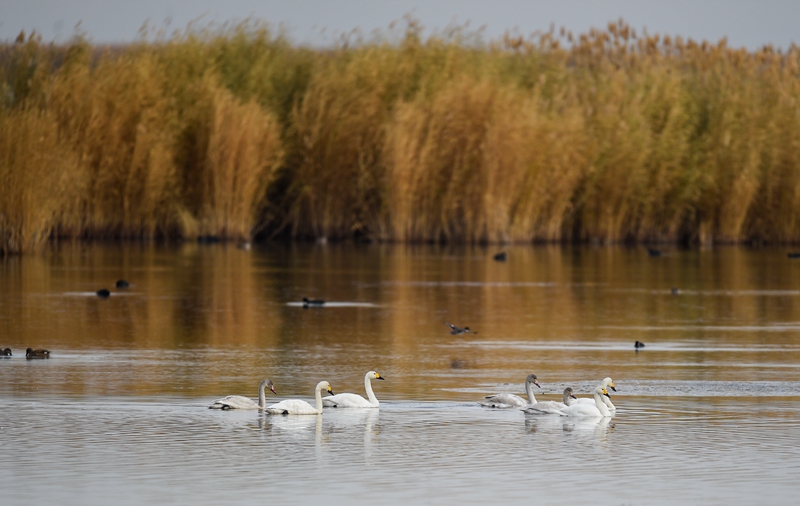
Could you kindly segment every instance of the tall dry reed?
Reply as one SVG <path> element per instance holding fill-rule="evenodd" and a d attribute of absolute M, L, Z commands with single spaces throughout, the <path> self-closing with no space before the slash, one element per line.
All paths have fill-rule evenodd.
<path fill-rule="evenodd" d="M 193 237 L 201 234 L 244 239 L 255 234 L 340 238 L 362 235 L 383 240 L 484 242 L 599 241 L 799 242 L 800 228 L 800 49 L 749 51 L 685 39 L 638 34 L 622 21 L 578 35 L 551 32 L 488 42 L 460 27 L 424 38 L 417 22 L 409 20 L 404 33 L 344 40 L 334 48 L 315 50 L 298 46 L 259 22 L 190 30 L 121 47 L 99 48 L 79 39 L 63 46 L 48 45 L 32 35 L 0 48 L 0 193 L 0 247 L 5 253 L 35 249 L 53 235 L 88 237 Z"/>

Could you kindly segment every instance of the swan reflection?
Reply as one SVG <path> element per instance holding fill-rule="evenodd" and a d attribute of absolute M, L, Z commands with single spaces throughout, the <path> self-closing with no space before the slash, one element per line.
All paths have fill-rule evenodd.
<path fill-rule="evenodd" d="M 567 433 L 576 437 L 594 439 L 604 443 L 609 432 L 613 431 L 614 426 L 612 417 L 594 418 L 570 418 L 554 416 L 529 416 L 525 418 L 525 432 L 533 434 L 548 434 Z"/>

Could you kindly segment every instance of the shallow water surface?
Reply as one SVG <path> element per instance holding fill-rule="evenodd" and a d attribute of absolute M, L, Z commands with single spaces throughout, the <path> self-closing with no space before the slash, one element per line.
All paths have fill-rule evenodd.
<path fill-rule="evenodd" d="M 354 245 L 256 247 L 248 252 L 224 245 L 129 246 L 101 245 L 55 248 L 43 256 L 4 259 L 0 266 L 0 347 L 11 347 L 15 356 L 0 360 L 0 453 L 0 480 L 7 485 L 2 504 L 242 503 L 408 504 L 552 503 L 647 504 L 792 504 L 800 457 L 800 294 L 795 288 L 800 268 L 780 250 L 732 248 L 671 252 L 653 259 L 643 250 L 620 248 L 510 248 L 507 262 L 493 262 L 493 249 Z M 299 417 L 206 409 L 215 398 L 234 393 L 254 397 L 261 378 L 273 378 L 279 395 L 268 392 L 269 403 L 285 398 L 311 399 L 315 382 L 326 378 L 337 392 L 364 393 L 363 374 L 372 368 L 388 379 L 372 383 L 382 405 L 379 410 L 327 409 L 322 416 Z M 477 400 L 492 392 L 524 393 L 523 380 L 532 371 L 539 377 L 538 400 L 558 399 L 567 385 L 584 397 L 606 375 L 615 378 L 615 417 L 599 420 L 578 420 L 478 407 Z M 25 347 L 50 348 L 50 360 L 24 360 Z M 451 335 L 444 321 L 472 328 L 477 334 Z M 302 307 L 302 297 L 326 299 L 324 307 Z M 132 281 L 127 291 L 112 288 L 119 277 Z M 113 292 L 107 300 L 93 294 L 104 286 Z M 646 348 L 634 352 L 633 341 L 645 341 Z"/>

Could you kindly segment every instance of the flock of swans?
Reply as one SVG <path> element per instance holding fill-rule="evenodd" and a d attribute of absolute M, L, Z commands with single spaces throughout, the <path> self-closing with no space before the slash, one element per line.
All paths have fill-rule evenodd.
<path fill-rule="evenodd" d="M 230 395 L 216 400 L 208 408 L 219 409 L 262 410 L 269 414 L 282 415 L 321 415 L 324 407 L 359 408 L 378 408 L 380 404 L 372 388 L 372 380 L 384 380 L 385 378 L 375 371 L 368 371 L 365 376 L 364 381 L 367 398 L 357 394 L 349 393 L 334 394 L 331 385 L 326 381 L 320 381 L 315 388 L 315 405 L 299 399 L 289 399 L 270 405 L 266 404 L 266 388 L 277 394 L 273 382 L 269 379 L 265 379 L 260 383 L 258 392 L 259 398 L 257 403 L 250 398 L 238 395 Z M 518 408 L 527 414 L 538 415 L 556 415 L 568 417 L 596 418 L 613 416 L 616 409 L 607 390 L 609 388 L 616 392 L 613 380 L 607 377 L 594 389 L 592 398 L 577 398 L 571 386 L 564 389 L 562 402 L 552 401 L 537 402 L 532 386 L 541 387 L 535 374 L 529 374 L 524 382 L 528 400 L 514 394 L 499 394 L 487 396 L 479 404 L 484 407 L 493 408 Z M 322 398 L 323 390 L 331 395 Z"/>

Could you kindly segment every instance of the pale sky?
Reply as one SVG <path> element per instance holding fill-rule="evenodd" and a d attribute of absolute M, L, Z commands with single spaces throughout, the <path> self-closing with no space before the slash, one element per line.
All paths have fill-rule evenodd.
<path fill-rule="evenodd" d="M 547 30 L 552 23 L 581 34 L 591 27 L 602 28 L 621 17 L 637 30 L 716 42 L 726 36 L 730 46 L 756 49 L 768 43 L 785 50 L 792 43 L 800 43 L 800 0 L 794 0 L 531 0 L 430 0 L 426 1 L 406 0 L 281 0 L 0 0 L 0 41 L 12 41 L 22 29 L 28 32 L 35 29 L 47 41 L 66 42 L 75 32 L 75 25 L 81 22 L 80 29 L 95 43 L 135 41 L 140 27 L 147 21 L 156 28 L 184 29 L 194 19 L 201 27 L 212 22 L 239 21 L 248 17 L 266 21 L 275 27 L 284 26 L 293 42 L 319 46 L 330 45 L 341 34 L 357 29 L 367 33 L 377 29 L 386 30 L 391 23 L 410 13 L 429 30 L 440 30 L 452 24 L 462 25 L 467 21 L 472 28 L 484 27 L 485 39 L 499 38 L 507 30 L 514 30 L 523 35 Z"/>

